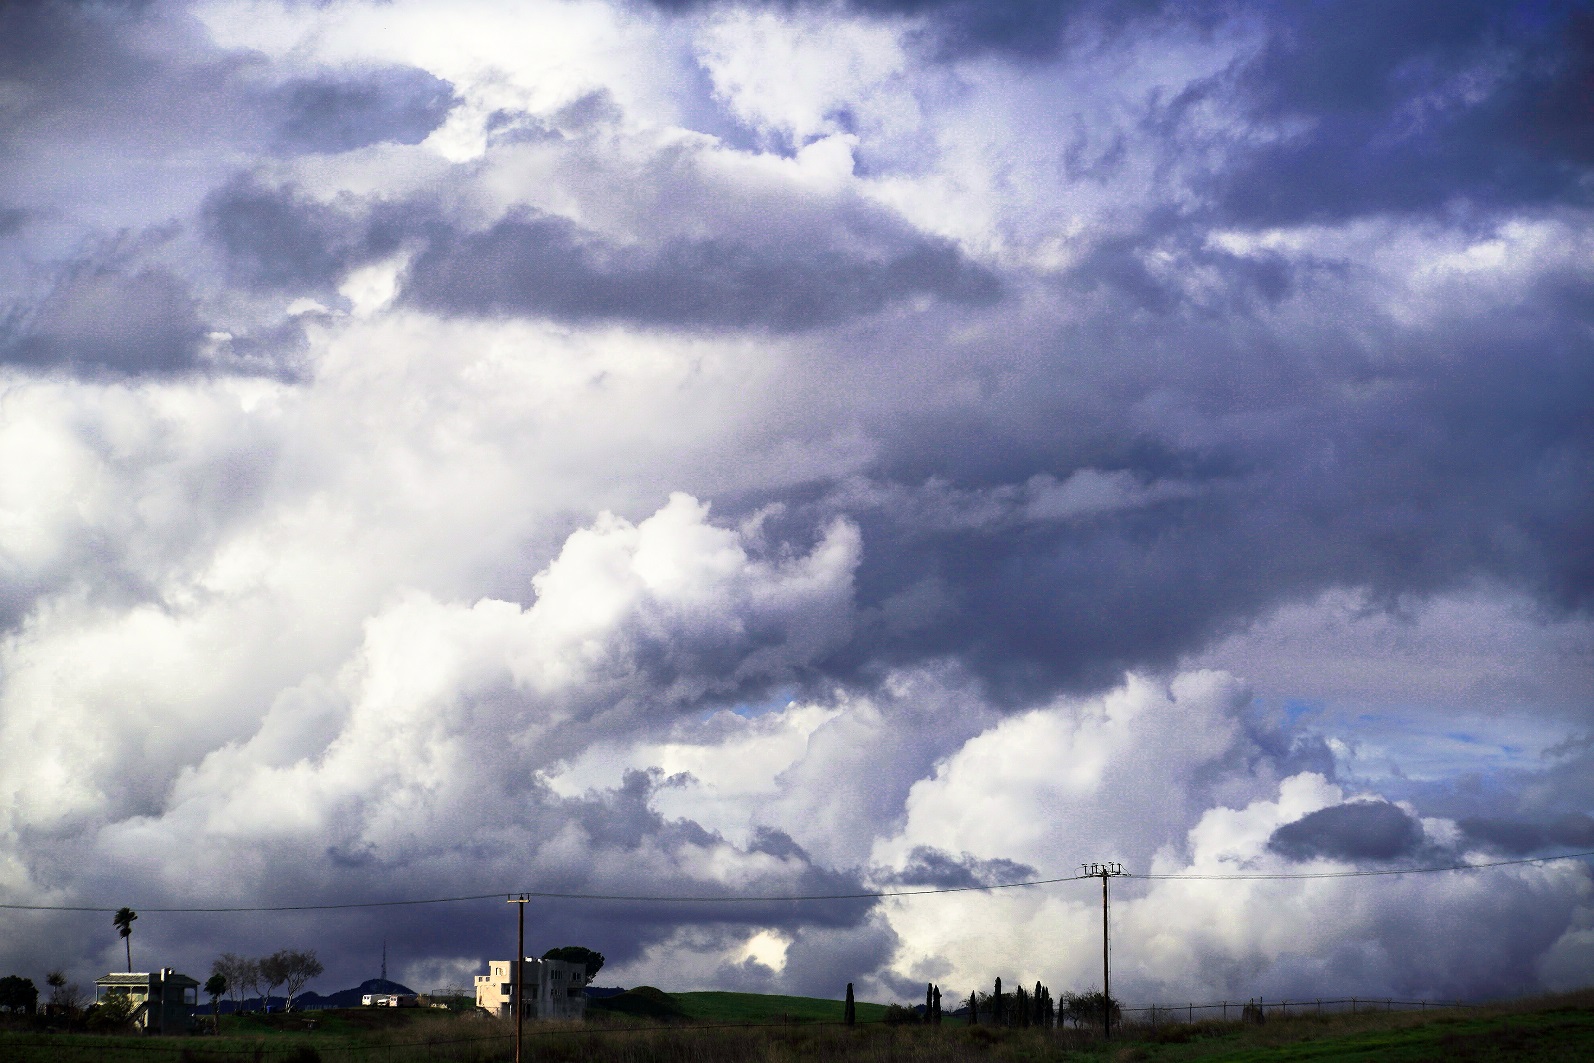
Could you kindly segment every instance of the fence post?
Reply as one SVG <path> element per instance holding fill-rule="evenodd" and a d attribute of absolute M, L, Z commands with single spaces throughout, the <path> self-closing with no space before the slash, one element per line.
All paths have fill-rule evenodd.
<path fill-rule="evenodd" d="M 1222 1013 L 1223 1021 L 1227 1022 L 1226 1021 L 1227 1015 L 1227 1001 L 1225 1000 L 1222 1005 Z"/>
<path fill-rule="evenodd" d="M 1193 1001 L 1189 1005 L 1187 1012 L 1187 1023 L 1193 1023 Z"/>

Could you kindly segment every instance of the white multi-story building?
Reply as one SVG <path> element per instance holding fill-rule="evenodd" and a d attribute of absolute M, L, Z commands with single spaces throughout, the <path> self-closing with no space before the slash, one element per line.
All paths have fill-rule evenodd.
<path fill-rule="evenodd" d="M 129 1021 L 144 1033 L 175 1034 L 186 1032 L 192 1007 L 198 1003 L 199 982 L 170 968 L 164 968 L 154 972 L 111 972 L 95 980 L 98 1001 L 113 996 L 125 997 L 129 1006 Z"/>
<path fill-rule="evenodd" d="M 583 1017 L 586 1003 L 584 988 L 587 983 L 585 965 L 565 961 L 527 957 L 524 964 L 525 1009 L 523 1013 L 526 1018 L 568 1020 L 578 1020 Z M 489 961 L 489 974 L 475 976 L 476 1005 L 496 1016 L 513 1018 L 516 974 L 514 960 Z"/>

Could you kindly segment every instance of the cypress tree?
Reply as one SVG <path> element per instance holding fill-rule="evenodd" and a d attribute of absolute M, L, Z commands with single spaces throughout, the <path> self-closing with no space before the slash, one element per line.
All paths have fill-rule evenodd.
<path fill-rule="evenodd" d="M 846 992 L 844 1014 L 844 1023 L 848 1025 L 853 1025 L 856 1021 L 856 1014 L 854 992 L 854 987 L 853 983 L 847 983 Z"/>

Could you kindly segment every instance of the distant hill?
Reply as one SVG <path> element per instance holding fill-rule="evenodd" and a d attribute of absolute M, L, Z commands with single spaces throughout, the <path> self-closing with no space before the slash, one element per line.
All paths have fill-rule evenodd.
<path fill-rule="evenodd" d="M 389 994 L 414 995 L 415 991 L 397 982 L 373 977 L 363 982 L 357 987 L 338 991 L 324 996 L 313 991 L 308 991 L 298 994 L 294 999 L 295 1010 L 308 1010 L 312 1008 L 360 1007 L 365 994 Z M 230 1014 L 237 1010 L 248 1011 L 261 1011 L 261 998 L 245 998 L 240 1008 L 229 1000 L 222 1003 L 220 1010 L 222 1014 Z M 285 997 L 273 995 L 267 998 L 270 1012 L 281 1011 L 286 1005 Z M 210 1010 L 208 1003 L 204 1003 L 194 1011 L 200 1014 L 208 1014 Z"/>
<path fill-rule="evenodd" d="M 588 1000 L 588 1014 L 592 1016 L 603 1014 L 620 1015 L 657 1021 L 674 1021 L 688 1018 L 687 1013 L 681 1009 L 674 997 L 650 986 L 640 986 L 611 995 Z"/>

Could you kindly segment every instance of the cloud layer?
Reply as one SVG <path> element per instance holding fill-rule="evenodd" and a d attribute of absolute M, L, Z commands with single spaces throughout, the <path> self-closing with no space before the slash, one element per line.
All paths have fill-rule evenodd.
<path fill-rule="evenodd" d="M 548 901 L 531 918 L 537 947 L 586 943 L 612 958 L 603 980 L 913 997 L 932 978 L 958 993 L 999 975 L 1083 990 L 1094 976 L 1092 897 L 1072 886 L 873 901 L 719 903 L 714 899 L 1001 883 L 1118 859 L 1140 873 L 1308 872 L 1538 855 L 1594 848 L 1594 603 L 1590 145 L 1582 115 L 1593 25 L 1580 5 L 1378 4 L 1357 15 L 1259 5 L 690 2 L 422 3 L 161 0 L 137 5 L 12 4 L 0 21 L 0 901 L 155 908 L 385 900 L 522 890 L 704 897 L 687 903 Z M 1370 993 L 1476 996 L 1575 984 L 1589 969 L 1594 888 L 1586 863 L 1410 878 L 1122 883 L 1115 986 L 1132 998 Z M 134 953 L 200 973 L 215 954 L 316 943 L 338 986 L 366 977 L 385 933 L 410 984 L 459 981 L 508 950 L 505 913 L 486 903 L 251 919 L 148 911 Z M 121 947 L 97 916 L 7 912 L 0 967 L 94 977 Z"/>

